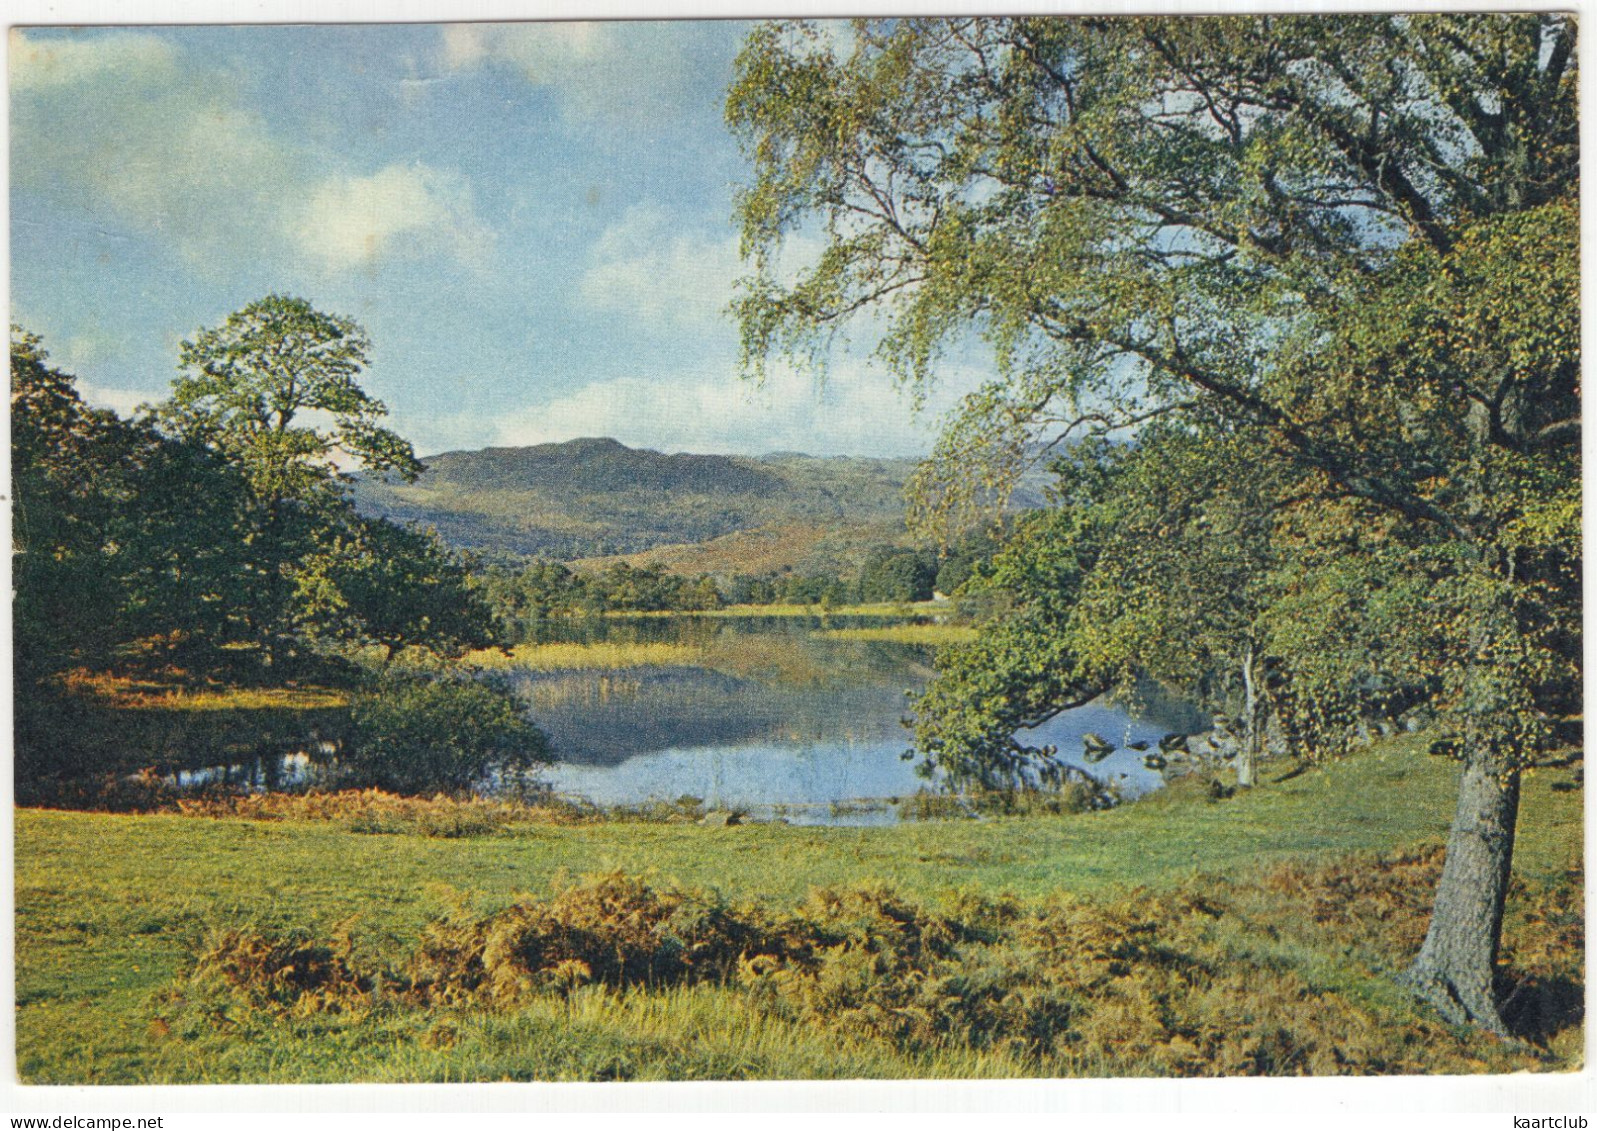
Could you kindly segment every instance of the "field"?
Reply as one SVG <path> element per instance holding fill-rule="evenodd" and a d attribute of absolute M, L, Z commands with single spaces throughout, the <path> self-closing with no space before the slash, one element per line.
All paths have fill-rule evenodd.
<path fill-rule="evenodd" d="M 29 1083 L 968 1076 L 1572 1070 L 1581 1063 L 1581 793 L 1567 769 L 1540 772 L 1528 780 L 1506 936 L 1525 1044 L 1513 1045 L 1430 1021 L 1391 981 L 1418 940 L 1452 803 L 1456 768 L 1407 737 L 1223 800 L 1182 788 L 1107 813 L 907 824 L 871 829 L 610 822 L 517 824 L 470 836 L 391 832 L 349 820 L 264 820 L 18 810 L 16 826 L 18 1073 Z M 694 946 L 753 937 L 783 960 L 726 952 L 693 966 Z M 675 939 L 701 940 L 680 953 L 660 949 Z M 516 938 L 515 960 L 491 956 Z"/>

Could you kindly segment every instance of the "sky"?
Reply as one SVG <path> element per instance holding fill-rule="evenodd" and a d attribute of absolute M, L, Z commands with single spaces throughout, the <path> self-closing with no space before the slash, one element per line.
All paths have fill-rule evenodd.
<path fill-rule="evenodd" d="M 12 321 L 35 333 L 89 401 L 124 411 L 165 397 L 182 340 L 268 293 L 292 294 L 363 324 L 375 346 L 363 386 L 390 407 L 390 425 L 423 453 L 603 436 L 663 451 L 911 455 L 929 450 L 939 414 L 980 376 L 964 361 L 918 415 L 862 343 L 833 356 L 823 385 L 810 373 L 777 364 L 761 388 L 739 378 L 736 328 L 725 310 L 742 267 L 732 215 L 735 190 L 752 172 L 723 123 L 724 98 L 746 22 L 667 22 L 13 29 L 9 44 Z"/>

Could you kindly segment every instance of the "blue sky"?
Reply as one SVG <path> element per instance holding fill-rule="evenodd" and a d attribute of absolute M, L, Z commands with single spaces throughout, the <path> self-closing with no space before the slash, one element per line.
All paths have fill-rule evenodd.
<path fill-rule="evenodd" d="M 659 450 L 903 455 L 928 449 L 937 413 L 975 374 L 956 374 L 918 420 L 864 347 L 834 359 L 826 385 L 779 365 L 761 390 L 737 379 L 736 331 L 723 311 L 741 269 L 731 217 L 733 193 L 749 171 L 721 120 L 724 95 L 744 22 L 673 22 L 14 30 L 10 41 L 12 318 L 37 333 L 90 399 L 123 410 L 165 394 L 181 339 L 268 292 L 293 293 L 364 324 L 376 346 L 365 386 L 389 405 L 392 425 L 425 452 L 605 435 Z"/>

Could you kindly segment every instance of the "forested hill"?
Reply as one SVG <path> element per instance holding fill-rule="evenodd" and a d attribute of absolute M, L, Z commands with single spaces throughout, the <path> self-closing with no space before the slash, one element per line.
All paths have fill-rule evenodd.
<path fill-rule="evenodd" d="M 454 546 L 568 558 L 631 553 L 662 545 L 696 543 L 740 531 L 772 526 L 900 526 L 904 512 L 903 488 L 917 461 L 850 457 L 821 458 L 787 452 L 761 457 L 675 454 L 629 448 L 612 439 L 580 439 L 529 447 L 447 452 L 424 460 L 427 469 L 415 484 L 367 480 L 357 485 L 357 503 L 363 512 L 431 525 Z"/>

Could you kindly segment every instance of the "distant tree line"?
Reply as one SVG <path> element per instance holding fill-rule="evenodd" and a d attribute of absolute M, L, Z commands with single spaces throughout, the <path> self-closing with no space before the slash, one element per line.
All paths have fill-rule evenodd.
<path fill-rule="evenodd" d="M 858 603 L 908 603 L 932 600 L 935 594 L 954 595 L 999 546 L 993 528 L 969 534 L 943 553 L 932 549 L 884 545 L 871 549 L 856 572 L 784 570 L 723 576 L 677 574 L 660 565 L 634 566 L 620 561 L 601 570 L 581 570 L 559 561 L 539 558 L 519 565 L 501 560 L 480 567 L 475 578 L 481 594 L 503 622 L 515 626 L 554 617 L 596 615 L 611 612 L 705 611 L 733 605 L 801 605 L 831 608 Z"/>

